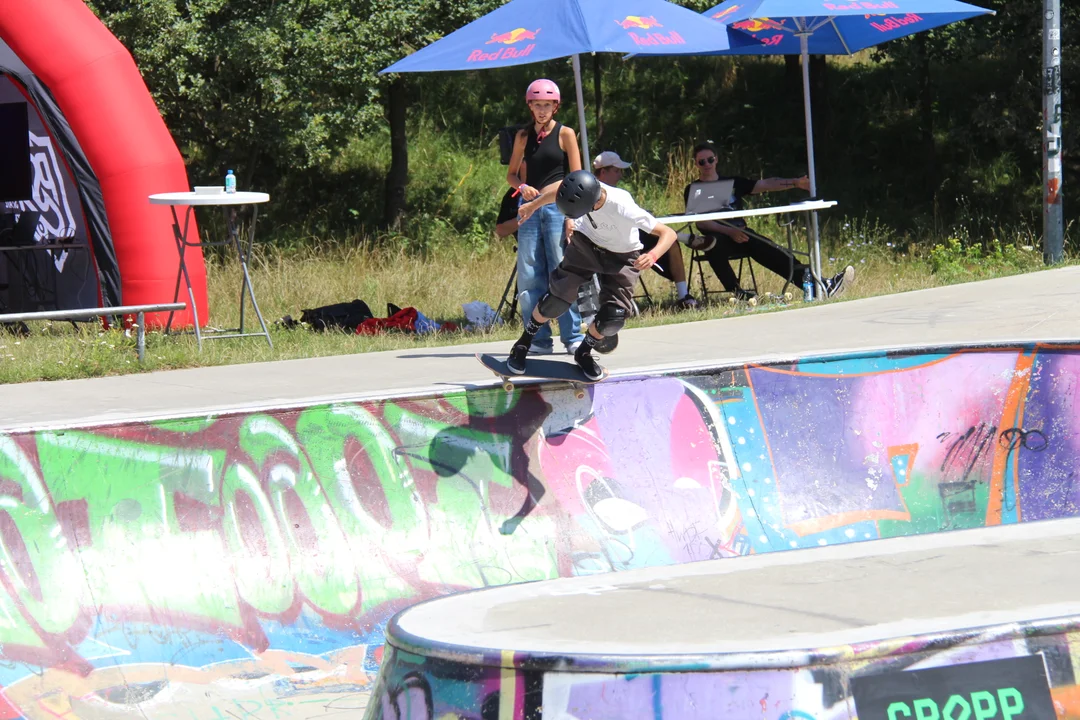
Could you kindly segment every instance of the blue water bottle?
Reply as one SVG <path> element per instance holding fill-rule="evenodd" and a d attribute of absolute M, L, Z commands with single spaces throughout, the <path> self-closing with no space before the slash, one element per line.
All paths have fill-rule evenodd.
<path fill-rule="evenodd" d="M 232 169 L 229 169 L 225 178 L 225 193 L 236 193 L 236 178 Z"/>
<path fill-rule="evenodd" d="M 802 285 L 804 296 L 804 302 L 813 302 L 814 298 L 814 286 L 811 274 L 808 268 L 804 270 Z"/>

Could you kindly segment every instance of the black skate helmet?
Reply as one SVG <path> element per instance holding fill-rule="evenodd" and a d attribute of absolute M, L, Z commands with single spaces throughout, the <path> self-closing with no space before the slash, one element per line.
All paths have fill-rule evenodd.
<path fill-rule="evenodd" d="M 591 212 L 601 196 L 601 184 L 591 172 L 580 170 L 569 173 L 562 181 L 556 195 L 556 206 L 562 214 L 571 219 L 577 219 Z"/>

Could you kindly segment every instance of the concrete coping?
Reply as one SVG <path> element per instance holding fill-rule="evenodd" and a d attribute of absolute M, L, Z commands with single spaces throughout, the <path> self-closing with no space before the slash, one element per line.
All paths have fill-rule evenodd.
<path fill-rule="evenodd" d="M 1067 519 L 890 539 L 483 589 L 420 603 L 394 616 L 387 629 L 388 642 L 399 649 L 463 663 L 598 672 L 627 672 L 637 667 L 658 670 L 742 669 L 794 667 L 890 654 L 913 642 L 975 642 L 1080 629 L 1080 579 L 1070 569 L 1080 548 L 1080 519 Z"/>

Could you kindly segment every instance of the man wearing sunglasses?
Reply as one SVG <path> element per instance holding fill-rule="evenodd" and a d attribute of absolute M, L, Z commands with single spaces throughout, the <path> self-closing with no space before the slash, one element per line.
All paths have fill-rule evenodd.
<path fill-rule="evenodd" d="M 809 267 L 794 258 L 790 252 L 748 228 L 744 220 L 739 218 L 723 221 L 705 221 L 696 223 L 696 228 L 705 235 L 691 242 L 690 248 L 704 251 L 711 267 L 725 289 L 740 299 L 749 299 L 754 293 L 742 289 L 729 261 L 734 256 L 748 255 L 750 259 L 783 278 L 799 284 Z M 771 178 L 756 180 L 740 177 L 723 177 L 719 175 L 716 147 L 709 143 L 703 143 L 694 147 L 693 154 L 700 182 L 708 183 L 724 180 L 732 182 L 732 190 L 725 209 L 743 210 L 743 197 L 754 194 L 794 189 L 809 191 L 809 179 L 805 176 L 798 178 Z M 823 281 L 827 298 L 837 296 L 853 281 L 855 272 L 850 264 L 840 273 Z M 684 201 L 688 201 L 692 183 L 684 191 Z"/>

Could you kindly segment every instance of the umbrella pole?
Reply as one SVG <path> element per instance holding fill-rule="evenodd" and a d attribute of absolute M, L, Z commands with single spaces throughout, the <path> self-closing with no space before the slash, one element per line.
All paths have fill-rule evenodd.
<path fill-rule="evenodd" d="M 808 161 L 808 172 L 811 196 L 816 198 L 817 194 L 815 160 L 811 106 L 808 44 L 809 35 L 804 29 L 799 35 L 800 39 L 806 134 Z M 820 300 L 824 294 L 824 289 L 822 277 L 818 220 L 817 212 L 813 211 L 810 220 L 813 243 L 813 256 L 811 260 L 812 271 L 816 278 L 815 283 L 817 287 L 815 297 Z"/>
<path fill-rule="evenodd" d="M 586 122 L 583 95 L 580 60 L 578 54 L 573 54 L 572 59 L 573 73 L 574 73 L 579 125 L 579 132 L 582 154 L 582 169 L 589 169 L 591 164 L 587 134 Z"/>

